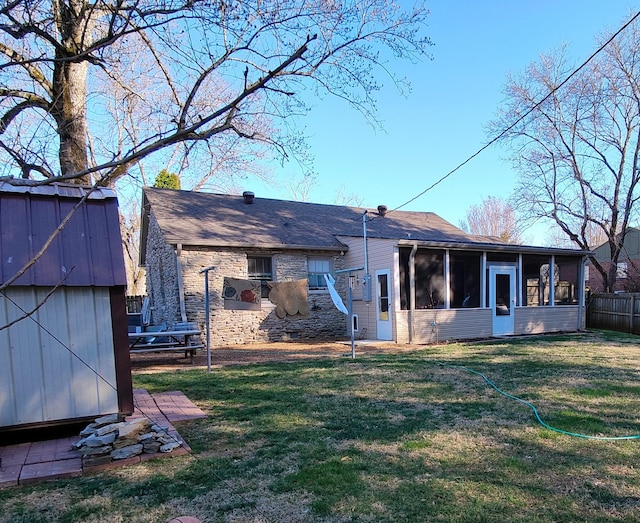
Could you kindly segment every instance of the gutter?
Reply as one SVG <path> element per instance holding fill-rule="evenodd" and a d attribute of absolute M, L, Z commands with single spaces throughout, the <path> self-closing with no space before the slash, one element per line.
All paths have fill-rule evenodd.
<path fill-rule="evenodd" d="M 201 247 L 214 248 L 232 248 L 258 250 L 295 250 L 333 252 L 338 253 L 350 250 L 346 244 L 331 246 L 305 245 L 294 245 L 278 243 L 225 243 L 221 242 L 203 243 L 189 243 L 182 240 L 168 239 L 167 243 L 175 247 L 178 245 L 192 249 L 197 249 Z"/>
<path fill-rule="evenodd" d="M 497 251 L 519 253 L 542 254 L 571 255 L 590 255 L 594 252 L 577 249 L 568 249 L 538 246 L 531 246 L 511 244 L 477 243 L 455 242 L 442 242 L 425 240 L 423 241 L 418 241 L 420 247 L 427 247 L 456 250 L 479 251 Z M 398 246 L 412 247 L 416 244 L 416 240 L 398 240 Z"/>

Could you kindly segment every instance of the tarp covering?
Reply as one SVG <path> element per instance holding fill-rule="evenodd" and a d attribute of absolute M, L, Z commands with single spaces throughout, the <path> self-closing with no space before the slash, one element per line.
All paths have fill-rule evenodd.
<path fill-rule="evenodd" d="M 309 306 L 307 292 L 307 285 L 308 283 L 306 279 L 281 282 L 269 282 L 268 285 L 271 289 L 269 296 L 269 300 L 276 305 L 276 316 L 281 319 L 287 316 L 292 316 L 299 315 L 305 317 L 309 316 Z"/>
<path fill-rule="evenodd" d="M 261 281 L 257 280 L 246 280 L 228 277 L 224 277 L 223 286 L 224 310 L 253 310 L 257 311 L 261 309 Z"/>
<path fill-rule="evenodd" d="M 346 315 L 348 315 L 348 309 L 344 304 L 335 287 L 335 280 L 331 274 L 325 274 L 324 277 L 327 284 L 328 289 L 333 302 L 337 309 L 342 312 Z"/>

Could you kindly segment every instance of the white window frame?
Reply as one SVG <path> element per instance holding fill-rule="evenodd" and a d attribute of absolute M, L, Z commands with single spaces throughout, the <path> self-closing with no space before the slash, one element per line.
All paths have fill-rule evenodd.
<path fill-rule="evenodd" d="M 271 281 L 275 281 L 274 268 L 274 261 L 273 256 L 257 255 L 251 254 L 247 254 L 247 272 L 249 280 L 260 280 L 262 283 L 262 294 L 267 294 L 267 296 L 262 296 L 263 300 L 267 299 L 268 294 L 268 290 L 266 282 Z M 271 273 L 251 273 L 249 270 L 249 259 L 256 259 L 259 258 L 270 259 Z"/>
<path fill-rule="evenodd" d="M 309 256 L 307 260 L 308 268 L 308 272 L 309 292 L 314 293 L 328 293 L 328 288 L 323 278 L 318 277 L 319 286 L 312 286 L 311 275 L 321 275 L 332 272 L 333 262 L 331 257 L 313 256 Z"/>
<path fill-rule="evenodd" d="M 616 278 L 619 279 L 624 279 L 628 278 L 628 266 L 627 262 L 618 262 L 616 266 Z"/>

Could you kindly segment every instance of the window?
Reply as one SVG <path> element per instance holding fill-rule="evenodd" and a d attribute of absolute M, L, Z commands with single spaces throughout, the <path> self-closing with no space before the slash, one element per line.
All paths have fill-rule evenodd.
<path fill-rule="evenodd" d="M 444 251 L 436 250 L 426 250 L 419 249 L 415 256 L 415 309 L 423 309 L 444 308 Z M 411 249 L 407 248 L 399 249 L 401 308 L 407 311 L 410 307 L 410 296 L 409 261 Z"/>
<path fill-rule="evenodd" d="M 629 278 L 628 277 L 628 266 L 626 262 L 618 262 L 616 268 L 617 269 L 616 274 L 616 278 L 621 279 Z"/>
<path fill-rule="evenodd" d="M 451 308 L 467 308 L 480 306 L 480 282 L 481 254 L 477 253 L 450 252 L 450 268 Z"/>
<path fill-rule="evenodd" d="M 554 285 L 554 303 L 557 305 L 570 305 L 578 303 L 579 283 L 579 275 L 580 261 L 572 257 L 566 257 L 558 256 L 555 258 Z"/>
<path fill-rule="evenodd" d="M 248 278 L 251 280 L 260 280 L 262 283 L 262 291 L 261 298 L 268 298 L 269 292 L 270 290 L 266 282 L 274 281 L 272 269 L 272 261 L 271 257 L 257 256 L 247 256 L 248 268 Z"/>
<path fill-rule="evenodd" d="M 550 257 L 542 255 L 523 255 L 522 259 L 523 277 L 523 285 L 524 287 L 522 295 L 526 297 L 523 301 L 522 305 L 527 306 L 542 306 L 549 305 L 549 295 L 550 291 L 549 280 L 549 271 Z"/>
<path fill-rule="evenodd" d="M 324 275 L 331 272 L 331 262 L 329 258 L 317 258 L 308 258 L 308 276 L 309 290 L 326 290 L 327 287 Z"/>

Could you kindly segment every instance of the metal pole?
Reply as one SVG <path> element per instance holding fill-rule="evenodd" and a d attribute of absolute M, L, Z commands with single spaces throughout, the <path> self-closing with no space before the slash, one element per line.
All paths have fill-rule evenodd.
<path fill-rule="evenodd" d="M 353 325 L 353 307 L 352 284 L 353 286 L 352 277 L 352 272 L 362 271 L 365 268 L 361 267 L 354 267 L 335 271 L 335 274 L 348 273 L 349 282 L 348 287 L 348 313 L 350 325 L 351 339 L 351 347 L 352 359 L 355 359 L 355 341 Z"/>
<path fill-rule="evenodd" d="M 369 267 L 367 239 L 367 210 L 364 210 L 362 217 L 363 225 L 363 237 L 364 259 L 364 266 L 365 274 L 369 274 Z"/>
<path fill-rule="evenodd" d="M 209 300 L 209 275 L 207 270 L 205 273 L 205 312 L 206 332 L 206 336 L 207 368 L 207 372 L 211 372 L 211 364 L 210 341 L 210 323 Z"/>
<path fill-rule="evenodd" d="M 354 334 L 353 311 L 352 283 L 353 279 L 350 272 L 348 278 L 349 283 L 348 288 L 349 315 L 349 320 L 351 324 L 350 326 L 351 342 L 351 351 L 352 359 L 355 359 L 355 338 Z"/>
<path fill-rule="evenodd" d="M 206 334 L 206 342 L 207 364 L 207 372 L 211 372 L 211 362 L 210 339 L 210 313 L 209 290 L 209 271 L 216 268 L 215 266 L 211 266 L 201 270 L 200 273 L 204 273 L 205 281 L 205 312 Z"/>

